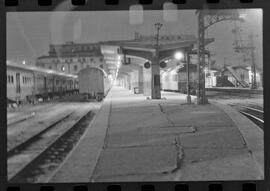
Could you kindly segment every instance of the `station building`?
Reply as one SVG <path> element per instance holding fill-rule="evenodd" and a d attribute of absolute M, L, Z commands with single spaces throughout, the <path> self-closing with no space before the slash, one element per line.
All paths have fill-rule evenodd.
<path fill-rule="evenodd" d="M 36 62 L 36 66 L 57 71 L 62 72 L 69 74 L 78 74 L 79 71 L 84 68 L 93 66 L 103 68 L 106 72 L 106 65 L 103 56 L 101 52 L 100 45 L 97 43 L 93 43 L 79 44 L 72 42 L 68 42 L 64 44 L 50 44 L 48 55 L 44 55 L 37 58 Z"/>

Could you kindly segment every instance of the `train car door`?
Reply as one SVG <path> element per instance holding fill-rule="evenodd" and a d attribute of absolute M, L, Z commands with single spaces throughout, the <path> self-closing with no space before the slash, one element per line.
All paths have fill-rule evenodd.
<path fill-rule="evenodd" d="M 47 80 L 45 76 L 44 78 L 44 88 L 45 92 L 47 88 Z"/>
<path fill-rule="evenodd" d="M 55 79 L 53 75 L 52 80 L 52 91 L 54 94 L 55 90 Z"/>
<path fill-rule="evenodd" d="M 21 89 L 20 78 L 20 73 L 16 73 L 16 93 L 21 93 Z"/>

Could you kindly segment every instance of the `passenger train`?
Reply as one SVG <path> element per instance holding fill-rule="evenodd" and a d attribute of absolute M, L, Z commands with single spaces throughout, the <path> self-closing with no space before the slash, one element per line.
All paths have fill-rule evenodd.
<path fill-rule="evenodd" d="M 83 69 L 78 73 L 79 83 L 79 93 L 85 97 L 85 99 L 96 99 L 100 101 L 106 96 L 111 87 L 111 82 L 107 74 L 102 68 L 96 67 L 88 67 Z"/>
<path fill-rule="evenodd" d="M 178 66 L 170 68 L 161 72 L 161 89 L 164 91 L 172 91 L 176 92 L 187 93 L 187 72 L 186 65 L 182 65 L 184 66 Z M 190 68 L 189 69 L 190 73 L 189 77 L 190 81 L 190 86 L 189 84 L 190 90 L 190 94 L 194 95 L 196 94 L 197 84 L 197 78 L 198 80 L 197 72 L 197 68 L 195 64 L 190 64 Z"/>
<path fill-rule="evenodd" d="M 9 61 L 8 60 L 6 64 L 7 70 L 7 76 L 6 74 L 7 79 L 6 84 L 7 82 L 7 103 L 11 102 L 15 102 L 19 103 L 24 102 L 35 103 L 38 99 L 42 98 L 44 100 L 51 99 L 56 96 L 60 96 L 69 93 L 67 94 L 78 92 L 78 76 L 74 75 L 62 73 L 33 66 L 14 63 Z"/>

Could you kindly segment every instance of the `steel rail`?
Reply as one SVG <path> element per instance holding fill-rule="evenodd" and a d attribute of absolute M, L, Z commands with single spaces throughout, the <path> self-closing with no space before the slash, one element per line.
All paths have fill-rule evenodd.
<path fill-rule="evenodd" d="M 57 147 L 56 145 L 60 142 L 66 141 L 64 142 L 69 142 L 69 139 L 68 134 L 72 133 L 80 122 L 81 122 L 85 119 L 87 115 L 92 113 L 92 111 L 91 110 L 86 112 L 81 116 L 68 128 L 46 148 L 44 149 L 28 163 L 21 169 L 11 177 L 10 176 L 9 182 L 15 182 L 19 181 L 22 177 L 26 178 L 28 173 L 32 174 L 31 173 L 31 170 L 28 170 L 33 168 L 32 164 L 34 164 L 34 166 L 38 166 L 40 162 L 40 160 L 45 160 L 46 156 L 47 158 L 49 157 L 56 154 L 52 154 L 48 155 L 48 154 L 53 147 Z M 67 139 L 66 137 L 67 135 Z"/>
<path fill-rule="evenodd" d="M 66 119 L 71 116 L 72 112 L 73 113 L 75 112 L 73 111 L 69 113 L 60 119 L 59 119 L 51 124 L 47 127 L 38 133 L 32 136 L 25 141 L 11 149 L 7 152 L 7 157 L 10 158 L 15 155 L 17 155 L 15 154 L 21 151 L 19 150 L 22 150 L 27 147 L 27 146 L 31 144 L 43 134 L 45 133 L 60 123 Z"/>
<path fill-rule="evenodd" d="M 254 108 L 242 105 L 238 105 L 241 107 L 254 111 L 258 112 L 263 114 L 264 112 L 265 111 Z"/>
<path fill-rule="evenodd" d="M 243 111 L 239 111 L 239 112 L 252 118 L 262 123 L 264 123 L 264 120 L 261 119 L 253 115 Z"/>

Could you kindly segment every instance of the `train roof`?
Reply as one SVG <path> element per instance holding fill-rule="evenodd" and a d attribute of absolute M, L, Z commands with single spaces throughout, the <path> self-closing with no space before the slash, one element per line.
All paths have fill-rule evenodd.
<path fill-rule="evenodd" d="M 14 62 L 8 61 L 6 63 L 7 68 L 8 67 L 18 68 L 26 70 L 42 72 L 43 73 L 52 74 L 60 76 L 71 77 L 71 78 L 75 78 L 79 77 L 77 75 L 69 74 L 64 73 L 55 71 L 53 70 L 46 69 L 34 66 L 19 64 Z"/>
<path fill-rule="evenodd" d="M 79 75 L 84 71 L 91 70 L 92 69 L 96 69 L 102 71 L 100 72 L 104 72 L 103 73 L 106 78 L 108 76 L 106 71 L 103 69 L 99 67 L 93 66 L 89 67 L 87 67 L 82 69 L 79 71 Z"/>

